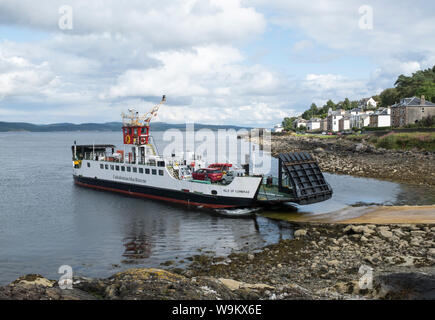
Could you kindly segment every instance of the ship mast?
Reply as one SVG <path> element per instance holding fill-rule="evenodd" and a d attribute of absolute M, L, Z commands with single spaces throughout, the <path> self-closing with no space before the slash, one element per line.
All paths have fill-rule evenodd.
<path fill-rule="evenodd" d="M 124 144 L 137 145 L 137 146 L 149 144 L 149 128 L 150 122 L 152 118 L 157 116 L 157 113 L 161 105 L 165 103 L 166 101 L 165 95 L 163 95 L 161 102 L 153 107 L 150 111 L 142 115 L 134 109 L 129 109 L 127 114 L 123 113 L 121 114 L 122 118 L 122 122 L 123 138 Z"/>

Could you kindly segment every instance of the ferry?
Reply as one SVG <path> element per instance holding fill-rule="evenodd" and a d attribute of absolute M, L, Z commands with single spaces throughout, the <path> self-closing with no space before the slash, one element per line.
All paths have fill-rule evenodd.
<path fill-rule="evenodd" d="M 332 189 L 325 179 L 316 162 L 307 152 L 297 152 L 280 154 L 278 158 L 279 164 L 278 177 L 249 174 L 249 163 L 243 169 L 231 164 L 210 164 L 209 167 L 221 172 L 222 179 L 218 174 L 218 179 L 203 179 L 194 179 L 198 172 L 207 172 L 207 167 L 204 160 L 192 154 L 181 157 L 174 154 L 168 158 L 158 154 L 156 146 L 150 134 L 150 120 L 157 115 L 159 108 L 166 100 L 164 95 L 161 101 L 143 116 L 131 108 L 128 114 L 122 113 L 122 129 L 124 145 L 119 148 L 111 144 L 78 145 L 75 141 L 72 147 L 73 177 L 75 185 L 101 190 L 115 192 L 131 196 L 209 208 L 229 208 L 265 206 L 286 202 L 290 202 L 303 205 L 328 200 L 332 195 Z"/>

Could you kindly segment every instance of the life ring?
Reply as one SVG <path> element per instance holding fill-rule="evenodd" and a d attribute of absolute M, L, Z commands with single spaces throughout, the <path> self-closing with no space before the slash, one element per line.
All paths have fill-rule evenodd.
<path fill-rule="evenodd" d="M 130 144 L 131 140 L 131 139 L 130 135 L 126 135 L 125 138 L 125 144 Z"/>

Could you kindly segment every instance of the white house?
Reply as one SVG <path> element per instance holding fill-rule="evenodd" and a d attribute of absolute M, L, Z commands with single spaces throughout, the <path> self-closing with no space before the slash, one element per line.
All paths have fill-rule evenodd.
<path fill-rule="evenodd" d="M 390 127 L 391 125 L 391 109 L 389 108 L 384 108 L 386 109 L 379 110 L 370 115 L 370 126 L 373 127 Z"/>
<path fill-rule="evenodd" d="M 363 113 L 361 114 L 355 115 L 351 115 L 350 118 L 350 127 L 352 128 L 356 128 L 360 129 L 364 127 L 369 126 L 370 122 L 370 116 L 367 114 Z"/>
<path fill-rule="evenodd" d="M 339 110 L 335 111 L 330 111 L 328 112 L 327 123 L 327 130 L 337 132 L 339 131 L 339 121 L 342 117 L 343 119 L 344 111 L 342 110 Z"/>
<path fill-rule="evenodd" d="M 321 119 L 315 118 L 313 118 L 308 121 L 306 126 L 308 131 L 320 131 L 321 129 Z"/>
<path fill-rule="evenodd" d="M 283 132 L 284 128 L 283 129 L 282 124 L 276 124 L 273 128 L 272 132 L 278 133 Z"/>
<path fill-rule="evenodd" d="M 372 108 L 376 108 L 377 106 L 377 102 L 371 97 L 369 98 L 365 98 L 359 101 L 359 108 L 363 109 Z"/>
<path fill-rule="evenodd" d="M 351 109 L 350 114 L 352 115 L 356 115 L 362 114 L 366 113 L 362 110 L 364 109 L 358 108 L 353 108 L 355 109 Z"/>
<path fill-rule="evenodd" d="M 307 125 L 307 120 L 306 120 L 302 118 L 298 118 L 294 123 L 295 128 L 297 128 L 306 127 Z"/>
<path fill-rule="evenodd" d="M 343 116 L 338 122 L 339 124 L 339 131 L 345 131 L 350 130 L 350 116 L 346 115 L 347 116 Z"/>

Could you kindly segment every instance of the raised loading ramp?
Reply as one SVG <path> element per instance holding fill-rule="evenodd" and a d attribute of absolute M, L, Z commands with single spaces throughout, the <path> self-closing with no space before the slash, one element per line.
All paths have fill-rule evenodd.
<path fill-rule="evenodd" d="M 305 152 L 295 152 L 291 153 L 283 153 L 278 155 L 279 163 L 278 188 L 280 192 L 291 194 L 295 202 L 302 205 L 320 202 L 331 198 L 333 192 L 331 187 L 326 181 L 317 163 L 312 157 L 311 155 Z"/>

